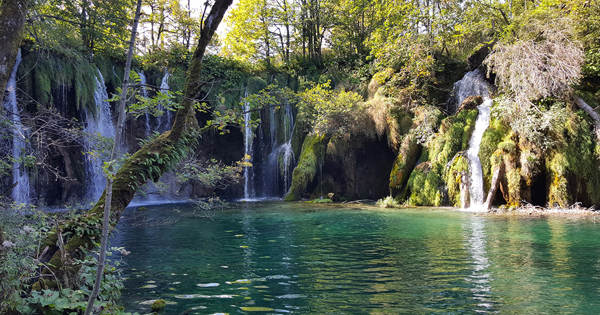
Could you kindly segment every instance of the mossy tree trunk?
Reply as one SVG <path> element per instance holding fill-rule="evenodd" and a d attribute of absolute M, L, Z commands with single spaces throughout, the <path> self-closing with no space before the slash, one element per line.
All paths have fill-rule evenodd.
<path fill-rule="evenodd" d="M 194 105 L 201 92 L 202 84 L 200 80 L 200 73 L 202 66 L 202 59 L 209 43 L 232 0 L 216 0 L 209 13 L 203 22 L 200 38 L 188 71 L 184 93 L 184 98 L 176 114 L 172 128 L 146 144 L 126 160 L 114 177 L 110 210 L 110 219 L 113 226 L 118 222 L 123 211 L 133 198 L 137 189 L 149 179 L 158 181 L 163 174 L 174 166 L 182 159 L 196 142 L 200 127 L 196 119 Z M 100 227 L 89 233 L 83 234 L 75 234 L 69 239 L 65 241 L 64 248 L 67 254 L 67 261 L 63 261 L 57 246 L 57 234 L 52 234 L 43 242 L 41 250 L 46 252 L 40 259 L 41 261 L 48 264 L 59 280 L 65 271 L 71 276 L 77 272 L 77 267 L 70 264 L 76 259 L 83 259 L 86 250 L 92 249 L 94 243 L 100 235 Z M 106 190 L 97 202 L 84 217 L 82 223 L 92 226 L 99 226 L 105 204 Z M 76 227 L 64 226 L 65 231 Z"/>
<path fill-rule="evenodd" d="M 23 31 L 26 19 L 26 15 L 30 0 L 2 0 L 0 6 L 0 42 L 2 46 L 0 50 L 0 104 L 2 104 L 6 84 L 13 68 L 22 39 Z"/>
<path fill-rule="evenodd" d="M 126 61 L 122 87 L 118 110 L 118 120 L 115 137 L 111 154 L 111 163 L 117 158 L 119 146 L 122 142 L 123 133 L 125 128 L 124 124 L 126 113 L 126 102 L 129 85 L 129 77 L 133 52 L 135 44 L 138 26 L 141 12 L 142 0 L 137 0 L 136 8 Z M 112 176 L 108 175 L 107 180 L 105 199 L 106 203 L 103 210 L 102 235 L 96 275 L 93 289 L 89 297 L 87 306 L 84 315 L 89 315 L 93 312 L 93 307 L 100 290 L 106 259 L 106 255 L 108 239 L 108 234 L 110 226 L 110 217 L 113 182 Z M 66 283 L 69 277 L 64 277 Z"/>

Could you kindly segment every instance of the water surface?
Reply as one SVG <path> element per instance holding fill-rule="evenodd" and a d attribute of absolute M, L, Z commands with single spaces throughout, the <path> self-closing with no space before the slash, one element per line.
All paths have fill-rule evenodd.
<path fill-rule="evenodd" d="M 251 314 L 257 312 L 265 314 L 442 314 L 500 313 L 505 314 L 600 314 L 600 248 L 597 244 L 600 232 L 594 218 L 511 218 L 483 217 L 464 212 L 435 209 L 390 210 L 384 211 L 371 207 L 347 208 L 275 202 L 260 203 L 239 203 L 235 209 L 218 210 L 205 217 L 191 215 L 192 210 L 183 205 L 154 206 L 142 211 L 127 210 L 112 246 L 125 246 L 132 254 L 124 257 L 126 281 L 122 301 L 127 311 L 148 312 L 150 300 L 162 298 L 168 301 L 165 314 L 178 314 L 193 308 L 190 314 Z"/>

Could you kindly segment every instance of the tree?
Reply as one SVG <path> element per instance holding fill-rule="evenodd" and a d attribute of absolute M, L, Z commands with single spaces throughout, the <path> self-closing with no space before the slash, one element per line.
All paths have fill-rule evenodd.
<path fill-rule="evenodd" d="M 101 51 L 112 53 L 116 50 L 120 54 L 125 45 L 127 39 L 128 29 L 127 21 L 133 4 L 133 0 L 115 0 L 111 1 L 91 0 L 50 0 L 39 5 L 33 10 L 31 20 L 31 34 L 36 40 L 50 42 L 50 46 L 63 51 L 62 44 L 73 45 L 75 50 L 79 50 L 77 40 L 85 47 L 88 52 L 94 53 Z"/>
<path fill-rule="evenodd" d="M 142 0 L 137 0 L 136 9 L 126 61 L 124 76 L 118 110 L 118 120 L 115 137 L 111 154 L 109 165 L 115 162 L 119 148 L 122 142 L 123 134 L 125 128 L 124 124 L 125 120 L 125 107 L 129 85 L 129 79 L 132 59 L 140 16 Z M 105 264 L 106 253 L 108 240 L 108 234 L 110 226 L 110 219 L 111 203 L 113 191 L 113 174 L 109 173 L 113 170 L 109 166 L 107 178 L 105 205 L 103 210 L 102 231 L 101 243 L 95 280 L 93 289 L 89 298 L 87 306 L 85 311 L 85 315 L 91 314 L 93 306 L 100 291 L 100 287 Z"/>
<path fill-rule="evenodd" d="M 3 47 L 0 51 L 0 104 L 2 104 L 5 88 L 12 69 L 15 62 L 22 39 L 23 32 L 26 19 L 26 15 L 30 4 L 29 0 L 3 0 L 0 4 L 0 41 Z"/>
<path fill-rule="evenodd" d="M 230 29 L 223 42 L 224 45 L 223 52 L 225 56 L 230 56 L 236 59 L 243 60 L 256 61 L 262 59 L 270 66 L 273 50 L 273 46 L 275 38 L 270 29 L 275 25 L 275 8 L 266 0 L 241 0 L 237 7 L 232 10 L 229 15 L 227 20 L 227 24 Z"/>
<path fill-rule="evenodd" d="M 145 144 L 142 148 L 126 159 L 121 167 L 114 176 L 110 202 L 110 219 L 111 225 L 116 224 L 125 208 L 133 198 L 136 191 L 149 179 L 157 181 L 163 173 L 174 167 L 187 153 L 196 141 L 204 122 L 198 122 L 195 115 L 197 102 L 201 95 L 203 83 L 199 80 L 202 67 L 202 60 L 208 45 L 232 0 L 216 0 L 207 16 L 203 21 L 198 43 L 188 70 L 182 101 L 177 112 L 171 129 Z M 93 238 L 99 236 L 97 230 L 82 234 L 74 235 L 65 242 L 64 247 L 66 259 L 64 261 L 57 245 L 58 235 L 53 233 L 42 243 L 44 254 L 39 260 L 53 266 L 53 271 L 60 280 L 65 272 L 72 275 L 76 272 L 78 268 L 68 265 L 70 260 L 83 258 L 85 251 L 93 247 Z M 98 201 L 86 215 L 84 219 L 93 222 L 99 222 L 108 199 L 106 190 Z"/>
<path fill-rule="evenodd" d="M 510 124 L 513 129 L 538 145 L 545 146 L 545 130 L 551 128 L 559 119 L 554 119 L 553 107 L 546 111 L 541 111 L 535 103 L 550 98 L 554 98 L 558 100 L 569 101 L 573 96 L 573 86 L 579 82 L 584 61 L 584 53 L 581 44 L 577 41 L 573 20 L 566 16 L 561 16 L 559 12 L 544 10 L 536 13 L 542 18 L 528 19 L 526 24 L 521 29 L 517 40 L 513 42 L 501 42 L 496 45 L 494 53 L 489 56 L 485 62 L 489 67 L 489 72 L 497 73 L 496 83 L 505 93 L 505 97 L 502 103 L 504 110 L 501 114 Z M 597 113 L 581 99 L 576 96 L 575 103 L 593 118 L 598 138 L 600 142 L 600 120 Z"/>

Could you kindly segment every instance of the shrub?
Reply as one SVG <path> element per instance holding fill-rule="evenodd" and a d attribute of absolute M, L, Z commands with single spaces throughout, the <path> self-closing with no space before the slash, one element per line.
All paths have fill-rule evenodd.
<path fill-rule="evenodd" d="M 387 196 L 386 198 L 380 199 L 375 204 L 381 208 L 392 208 L 399 207 L 400 205 L 398 201 L 396 200 L 391 196 Z"/>

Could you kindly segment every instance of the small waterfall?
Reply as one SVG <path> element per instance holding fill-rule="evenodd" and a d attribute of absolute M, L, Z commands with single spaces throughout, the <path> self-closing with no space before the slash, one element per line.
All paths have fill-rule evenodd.
<path fill-rule="evenodd" d="M 266 160 L 266 167 L 264 167 L 262 176 L 265 188 L 263 192 L 263 197 L 282 197 L 288 191 L 291 186 L 292 173 L 293 169 L 292 167 L 295 159 L 292 148 L 291 141 L 294 128 L 294 119 L 291 105 L 287 101 L 281 119 L 284 130 L 282 130 L 283 134 L 284 144 L 278 145 L 277 141 L 278 136 L 277 121 L 274 111 L 270 109 L 270 121 L 271 151 Z"/>
<path fill-rule="evenodd" d="M 490 86 L 479 69 L 474 70 L 466 73 L 463 78 L 455 83 L 453 87 L 453 99 L 449 102 L 455 106 L 449 111 L 452 113 L 456 112 L 464 100 L 469 96 L 476 96 L 480 95 L 485 98 L 489 96 L 489 90 Z"/>
<path fill-rule="evenodd" d="M 489 85 L 485 80 L 483 76 L 478 69 L 467 73 L 460 81 L 454 84 L 456 99 L 459 105 L 469 96 L 474 96 L 481 95 L 485 101 L 477 107 L 479 111 L 473 132 L 469 143 L 469 147 L 467 151 L 467 158 L 469 159 L 470 173 L 470 208 L 476 210 L 482 208 L 484 201 L 483 172 L 480 160 L 478 156 L 483 135 L 489 124 L 492 101 L 489 96 Z"/>
<path fill-rule="evenodd" d="M 162 104 L 158 104 L 158 109 L 164 111 L 162 116 L 158 117 L 157 130 L 161 132 L 169 130 L 171 123 L 171 118 L 172 114 L 170 110 L 167 110 Z M 169 93 L 170 86 L 168 85 L 169 75 L 168 69 L 165 68 L 165 73 L 162 79 L 160 88 L 162 93 Z"/>
<path fill-rule="evenodd" d="M 110 104 L 105 100 L 109 99 L 103 76 L 99 70 L 96 78 L 97 86 L 94 95 L 96 110 L 96 116 L 87 109 L 84 110 L 87 123 L 84 132 L 105 138 L 114 139 L 115 135 L 115 128 L 110 110 Z M 101 195 L 105 187 L 106 182 L 102 168 L 103 164 L 103 159 L 99 156 L 89 157 L 86 163 L 86 181 L 87 193 L 86 197 L 92 200 L 97 200 Z M 87 152 L 92 152 L 102 148 L 98 146 L 98 139 L 94 137 L 86 141 L 85 148 Z"/>
<path fill-rule="evenodd" d="M 21 122 L 17 100 L 16 92 L 17 88 L 17 82 L 16 77 L 18 67 L 21 61 L 21 51 L 19 50 L 15 63 L 8 81 L 6 87 L 8 94 L 4 101 L 4 106 L 10 114 L 9 116 L 14 124 L 13 128 L 12 147 L 12 156 L 14 160 L 12 167 L 12 174 L 13 182 L 17 184 L 12 190 L 12 197 L 15 202 L 22 203 L 31 203 L 31 190 L 29 180 L 29 176 L 20 161 L 21 158 L 27 149 L 26 142 L 26 131 Z"/>
<path fill-rule="evenodd" d="M 244 159 L 249 156 L 248 162 L 252 163 L 253 149 L 252 145 L 253 143 L 253 134 L 250 122 L 251 120 L 250 106 L 248 101 L 244 101 L 243 105 L 244 117 L 244 143 L 245 149 L 244 153 L 245 155 Z M 255 196 L 252 167 L 246 166 L 244 169 L 244 199 L 247 200 Z M 248 96 L 246 87 L 244 98 Z"/>
<path fill-rule="evenodd" d="M 147 80 L 145 75 L 143 71 L 140 71 L 139 75 L 140 79 L 140 83 L 142 86 L 141 90 L 142 92 L 142 96 L 147 99 L 148 97 L 148 92 L 145 86 L 147 84 Z M 145 121 L 146 133 L 145 131 L 146 136 L 149 136 L 151 132 L 150 121 L 150 114 L 146 111 L 145 117 Z"/>
<path fill-rule="evenodd" d="M 470 162 L 470 184 L 471 208 L 481 208 L 485 202 L 484 198 L 483 181 L 483 172 L 481 163 L 478 155 L 483 135 L 489 124 L 491 110 L 492 100 L 486 96 L 483 103 L 478 106 L 479 113 L 476 121 L 474 130 L 469 143 L 469 147 L 467 151 L 467 156 Z"/>

